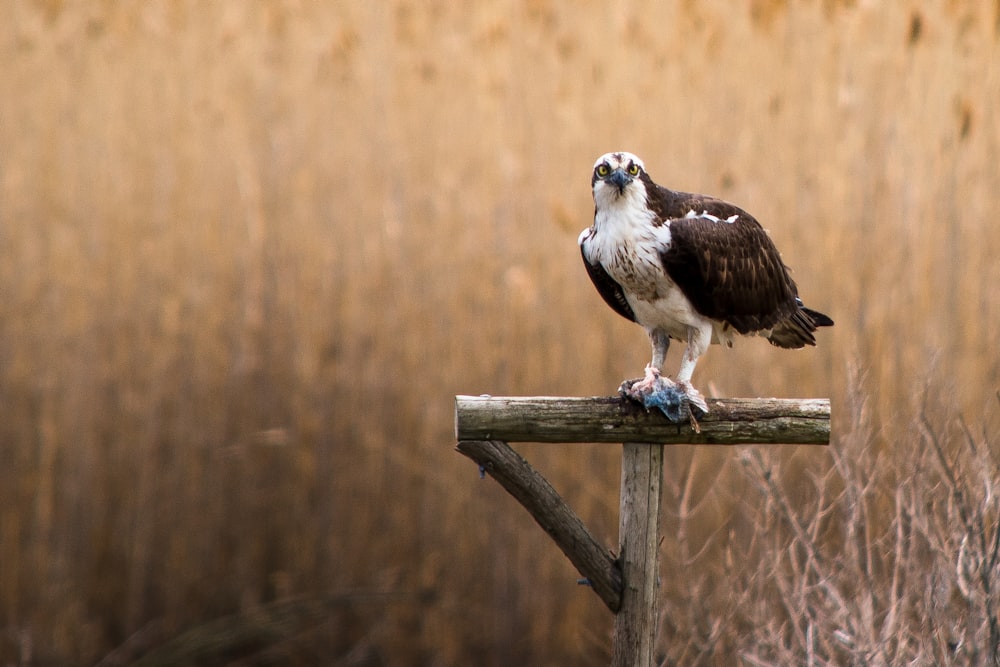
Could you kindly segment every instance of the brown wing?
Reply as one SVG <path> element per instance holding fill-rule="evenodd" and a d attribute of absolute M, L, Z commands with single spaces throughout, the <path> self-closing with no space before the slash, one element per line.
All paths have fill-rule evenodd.
<path fill-rule="evenodd" d="M 742 334 L 769 329 L 795 315 L 799 310 L 796 286 L 769 236 L 754 218 L 737 207 L 722 201 L 708 198 L 692 198 L 679 207 L 688 209 L 670 220 L 671 242 L 669 248 L 661 253 L 662 262 L 669 277 L 676 283 L 698 312 L 712 319 L 726 322 Z M 692 209 L 696 216 L 681 217 Z M 704 217 L 703 212 L 718 219 Z M 735 220 L 727 222 L 735 214 Z"/>
<path fill-rule="evenodd" d="M 654 183 L 644 171 L 641 176 L 646 186 L 648 204 L 664 224 L 670 222 L 672 245 L 660 255 L 666 271 L 685 294 L 697 311 L 710 318 L 726 322 L 742 334 L 771 328 L 769 342 L 780 347 L 797 348 L 816 343 L 813 333 L 818 326 L 832 326 L 833 322 L 827 315 L 805 308 L 797 294 L 797 288 L 770 237 L 752 216 L 733 204 L 709 196 L 673 191 Z M 731 223 L 726 221 L 736 215 Z"/>

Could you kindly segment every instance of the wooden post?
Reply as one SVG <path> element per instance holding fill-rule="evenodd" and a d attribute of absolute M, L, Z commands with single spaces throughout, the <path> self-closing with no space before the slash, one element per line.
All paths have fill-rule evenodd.
<path fill-rule="evenodd" d="M 657 629 L 658 554 L 663 472 L 663 446 L 638 443 L 624 443 L 623 450 L 620 507 L 619 562 L 622 571 L 623 587 L 620 608 L 615 617 L 612 667 L 653 666 L 653 648 Z"/>
<path fill-rule="evenodd" d="M 828 444 L 830 435 L 830 405 L 828 399 L 709 399 L 709 413 L 701 419 L 698 433 L 687 424 L 675 425 L 657 412 L 650 413 L 617 396 L 593 398 L 456 396 L 456 431 L 458 451 L 474 460 L 520 502 L 556 542 L 615 615 L 612 667 L 651 667 L 657 624 L 658 556 L 664 444 Z M 515 440 L 545 443 L 598 442 L 623 443 L 619 552 L 615 560 L 608 555 L 547 481 L 506 444 Z"/>

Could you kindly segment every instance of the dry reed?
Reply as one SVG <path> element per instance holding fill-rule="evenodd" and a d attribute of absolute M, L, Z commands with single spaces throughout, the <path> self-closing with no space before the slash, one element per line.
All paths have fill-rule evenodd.
<path fill-rule="evenodd" d="M 608 656 L 610 617 L 526 516 L 451 449 L 451 397 L 457 393 L 603 395 L 640 370 L 648 355 L 643 334 L 603 306 L 582 271 L 574 237 L 590 218 L 589 168 L 597 154 L 622 147 L 643 155 L 655 179 L 678 188 L 716 193 L 753 210 L 781 246 L 808 303 L 837 319 L 816 350 L 791 355 L 754 342 L 710 353 L 695 375 L 702 387 L 726 395 L 832 396 L 837 437 L 831 451 L 731 452 L 678 448 L 668 456 L 668 477 L 676 487 L 664 533 L 663 657 L 672 663 L 897 662 L 946 658 L 981 664 L 995 636 L 996 479 L 989 407 L 1000 380 L 1000 225 L 1000 131 L 992 116 L 1000 104 L 1000 10 L 986 3 L 895 2 L 614 3 L 501 2 L 467 7 L 454 3 L 162 2 L 130 3 L 9 2 L 0 32 L 0 452 L 0 662 L 7 664 L 122 664 L 225 620 L 284 628 L 267 641 L 235 643 L 189 660 L 241 664 L 603 664 Z M 614 447 L 522 448 L 610 547 L 615 541 L 618 459 Z"/>

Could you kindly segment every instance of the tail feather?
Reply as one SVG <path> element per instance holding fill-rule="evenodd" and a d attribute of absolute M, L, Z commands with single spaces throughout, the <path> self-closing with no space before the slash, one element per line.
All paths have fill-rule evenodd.
<path fill-rule="evenodd" d="M 768 339 L 772 344 L 782 348 L 797 349 L 807 345 L 816 346 L 816 340 L 813 334 L 819 326 L 832 326 L 834 323 L 832 319 L 823 313 L 804 307 L 800 300 L 799 307 L 791 316 L 774 326 Z"/>
<path fill-rule="evenodd" d="M 813 322 L 816 327 L 820 327 L 833 326 L 834 324 L 833 320 L 828 316 L 817 311 L 802 306 L 801 311 L 805 313 Z"/>

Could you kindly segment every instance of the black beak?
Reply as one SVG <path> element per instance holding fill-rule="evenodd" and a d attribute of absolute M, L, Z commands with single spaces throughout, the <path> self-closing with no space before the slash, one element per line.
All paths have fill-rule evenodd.
<path fill-rule="evenodd" d="M 617 168 L 609 175 L 607 179 L 611 184 L 615 185 L 620 193 L 624 192 L 624 188 L 633 180 L 622 168 Z"/>

